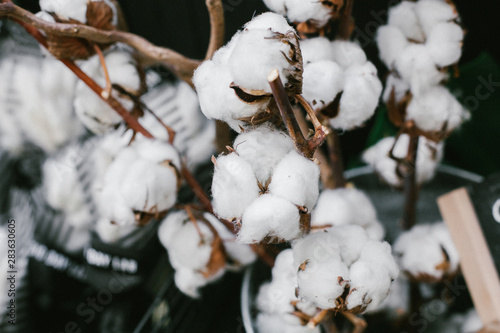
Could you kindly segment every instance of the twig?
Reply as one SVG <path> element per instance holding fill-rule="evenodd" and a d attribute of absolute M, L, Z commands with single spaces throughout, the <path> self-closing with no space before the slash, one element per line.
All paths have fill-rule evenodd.
<path fill-rule="evenodd" d="M 414 135 L 410 133 L 409 138 L 408 152 L 406 157 L 399 166 L 399 172 L 403 177 L 405 204 L 402 222 L 402 228 L 405 230 L 409 230 L 415 224 L 416 218 L 416 205 L 418 197 L 418 189 L 416 181 L 416 162 L 418 149 L 419 137 L 418 135 Z"/>
<path fill-rule="evenodd" d="M 353 4 L 354 0 L 346 0 L 346 2 L 344 5 L 339 22 L 339 26 L 337 34 L 337 38 L 344 40 L 349 40 L 353 30 L 354 26 L 352 15 Z"/>
<path fill-rule="evenodd" d="M 222 2 L 221 0 L 206 0 L 206 5 L 209 13 L 210 19 L 210 24 L 211 28 L 209 45 L 206 53 L 205 60 L 211 59 L 215 51 L 219 48 L 224 44 L 225 29 L 224 12 Z"/>
<path fill-rule="evenodd" d="M 354 329 L 353 329 L 352 333 L 362 333 L 366 330 L 367 324 L 365 320 L 349 312 L 345 312 L 344 311 L 340 312 L 354 325 Z"/>
<path fill-rule="evenodd" d="M 270 85 L 277 105 L 287 129 L 294 142 L 297 151 L 306 157 L 312 159 L 315 151 L 322 144 L 326 138 L 328 131 L 325 127 L 320 124 L 318 128 L 315 128 L 314 136 L 311 139 L 307 140 L 302 133 L 299 125 L 295 117 L 287 94 L 280 78 L 278 70 L 274 68 L 268 76 L 268 81 Z"/>
<path fill-rule="evenodd" d="M 340 139 L 336 131 L 332 130 L 326 139 L 329 154 L 330 164 L 332 171 L 332 177 L 333 175 L 332 184 L 332 189 L 345 187 L 347 182 L 344 177 L 344 170 L 342 154 L 341 150 Z"/>
<path fill-rule="evenodd" d="M 324 309 L 320 311 L 320 312 L 310 319 L 308 323 L 307 322 L 307 327 L 311 328 L 311 329 L 317 326 L 325 317 L 329 312 L 331 310 L 325 309 Z"/>
<path fill-rule="evenodd" d="M 140 59 L 148 65 L 159 63 L 173 71 L 178 77 L 192 85 L 191 78 L 194 71 L 199 65 L 200 61 L 187 58 L 180 54 L 170 49 L 157 46 L 152 44 L 142 37 L 126 32 L 114 30 L 102 30 L 81 24 L 51 23 L 37 17 L 28 11 L 9 2 L 0 2 L 0 18 L 7 18 L 22 22 L 53 35 L 79 38 L 83 38 L 93 42 L 105 44 L 120 42 L 124 43 L 132 47 L 139 52 Z"/>

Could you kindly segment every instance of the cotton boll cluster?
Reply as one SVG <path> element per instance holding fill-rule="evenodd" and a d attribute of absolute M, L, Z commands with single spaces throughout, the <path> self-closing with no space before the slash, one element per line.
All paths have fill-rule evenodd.
<path fill-rule="evenodd" d="M 163 213 L 172 207 L 176 201 L 179 182 L 180 158 L 174 147 L 162 140 L 143 139 L 137 139 L 129 146 L 121 149 L 106 169 L 102 183 L 102 187 L 97 194 L 97 204 L 102 217 L 120 226 L 128 226 L 140 224 L 142 215 L 157 215 Z"/>
<path fill-rule="evenodd" d="M 67 143 L 81 136 L 84 132 L 84 128 L 75 116 L 72 105 L 73 99 L 73 92 L 76 82 L 76 77 L 58 61 L 51 59 L 42 59 L 27 55 L 3 56 L 0 66 L 0 112 L 3 120 L 0 125 L 0 145 L 14 155 L 20 154 L 25 148 L 27 143 L 31 143 L 50 153 Z"/>
<path fill-rule="evenodd" d="M 411 100 L 406 110 L 405 121 L 413 120 L 416 126 L 424 132 L 450 132 L 468 118 L 468 113 L 441 83 L 447 78 L 447 67 L 457 63 L 460 57 L 464 32 L 457 22 L 459 18 L 454 6 L 445 0 L 421 0 L 416 2 L 404 1 L 390 9 L 389 14 L 388 24 L 379 28 L 377 35 L 377 41 L 381 58 L 389 69 L 393 71 L 388 78 L 384 99 L 388 102 L 398 104 L 406 97 L 411 95 Z"/>
<path fill-rule="evenodd" d="M 277 257 L 272 272 L 272 281 L 261 286 L 256 300 L 257 306 L 260 312 L 257 319 L 257 325 L 260 332 L 290 332 L 319 333 L 319 328 L 312 329 L 302 325 L 304 324 L 301 319 L 292 313 L 297 309 L 307 316 L 312 317 L 316 312 L 316 307 L 309 302 L 302 302 L 295 294 L 295 290 L 297 286 L 297 271 L 294 262 L 293 250 L 288 249 L 281 252 Z"/>
<path fill-rule="evenodd" d="M 333 1 L 295 0 L 264 0 L 264 2 L 268 8 L 275 12 L 287 17 L 292 22 L 298 23 L 305 22 L 309 23 L 316 28 L 323 28 L 328 23 L 330 19 L 335 18 L 338 14 L 343 2 Z"/>
<path fill-rule="evenodd" d="M 319 193 L 318 183 L 319 179 L 319 168 L 315 163 L 299 154 L 294 150 L 291 138 L 283 132 L 267 126 L 262 126 L 252 131 L 240 134 L 236 139 L 234 145 L 234 151 L 227 155 L 221 155 L 215 161 L 215 170 L 212 185 L 212 190 L 214 210 L 219 217 L 231 221 L 241 221 L 241 227 L 238 238 L 239 242 L 250 243 L 259 242 L 266 238 L 290 240 L 301 235 L 301 215 L 313 208 L 316 203 Z"/>
<path fill-rule="evenodd" d="M 392 152 L 395 158 L 403 159 L 406 156 L 410 137 L 406 134 L 401 134 L 394 146 L 395 137 L 388 137 L 381 140 L 376 144 L 366 150 L 363 154 L 363 160 L 367 163 L 372 166 L 376 173 L 380 176 L 382 180 L 394 187 L 402 187 L 402 180 L 397 171 L 397 162 L 389 156 L 392 146 L 394 148 Z M 421 136 L 419 139 L 419 143 L 416 162 L 416 180 L 419 185 L 433 178 L 438 164 L 442 158 L 443 152 L 443 144 L 433 142 Z"/>
<path fill-rule="evenodd" d="M 301 42 L 304 63 L 303 84 L 303 96 L 315 109 L 330 117 L 330 124 L 333 128 L 349 130 L 360 126 L 373 115 L 382 91 L 382 85 L 377 76 L 377 71 L 373 64 L 368 61 L 364 52 L 358 44 L 346 41 L 329 41 L 325 38 L 319 37 Z"/>
<path fill-rule="evenodd" d="M 123 121 L 122 117 L 105 102 L 81 80 L 76 85 L 74 104 L 75 110 L 82 123 L 90 130 L 97 134 L 103 134 Z M 105 61 L 110 78 L 111 84 L 116 84 L 132 95 L 138 95 L 141 88 L 141 79 L 138 71 L 136 62 L 132 54 L 126 50 L 115 48 L 107 52 L 105 56 Z M 106 81 L 104 71 L 100 62 L 99 57 L 96 55 L 82 63 L 81 67 L 83 71 L 93 79 L 101 86 L 105 86 Z M 134 104 L 130 99 L 113 90 L 112 95 L 118 99 L 125 108 L 130 112 Z"/>
<path fill-rule="evenodd" d="M 234 35 L 230 42 L 215 53 L 212 59 L 204 62 L 194 73 L 193 82 L 197 90 L 202 111 L 207 118 L 222 120 L 238 132 L 248 124 L 252 125 L 269 119 L 272 115 L 268 109 L 271 93 L 267 77 L 272 69 L 278 69 L 281 78 L 286 88 L 297 93 L 301 92 L 302 68 L 302 61 L 297 37 L 293 29 L 281 15 L 270 13 L 264 13 L 248 23 L 243 30 Z"/>
<path fill-rule="evenodd" d="M 158 237 L 168 253 L 170 262 L 175 270 L 175 282 L 179 289 L 186 294 L 195 298 L 199 297 L 199 288 L 221 277 L 227 269 L 239 268 L 251 263 L 255 260 L 256 256 L 249 246 L 232 242 L 233 235 L 212 215 L 206 213 L 201 217 L 197 218 L 196 224 L 190 219 L 186 211 L 177 211 L 169 214 L 162 222 L 158 231 Z"/>
<path fill-rule="evenodd" d="M 310 302 L 322 309 L 337 309 L 357 313 L 376 309 L 386 297 L 389 292 L 392 281 L 397 277 L 399 272 L 391 252 L 391 246 L 387 243 L 369 239 L 365 230 L 358 226 L 350 225 L 329 228 L 323 231 L 311 234 L 298 240 L 293 243 L 294 265 L 298 268 L 297 277 L 298 298 Z"/>
<path fill-rule="evenodd" d="M 334 226 L 347 225 L 358 225 L 365 229 L 370 239 L 380 240 L 384 237 L 385 231 L 382 225 L 378 220 L 375 208 L 366 194 L 358 189 L 350 188 L 340 188 L 338 189 L 326 189 L 321 192 L 316 206 L 312 213 L 311 220 L 311 227 L 314 229 L 322 229 Z"/>
<path fill-rule="evenodd" d="M 436 282 L 440 281 L 444 278 L 457 272 L 459 263 L 459 255 L 457 250 L 454 245 L 448 230 L 443 222 L 432 224 L 422 224 L 414 226 L 412 229 L 401 234 L 394 243 L 394 252 L 398 260 L 400 268 L 410 277 L 419 281 L 430 282 Z"/>

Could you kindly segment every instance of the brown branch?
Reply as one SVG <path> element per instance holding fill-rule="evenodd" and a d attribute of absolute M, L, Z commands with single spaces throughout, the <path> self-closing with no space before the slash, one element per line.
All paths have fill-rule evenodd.
<path fill-rule="evenodd" d="M 206 0 L 206 5 L 208 9 L 210 18 L 210 24 L 211 28 L 209 45 L 206 53 L 205 60 L 211 59 L 216 50 L 220 48 L 224 43 L 225 29 L 224 12 L 222 2 L 221 0 Z"/>
<path fill-rule="evenodd" d="M 416 162 L 418 149 L 419 137 L 418 135 L 412 135 L 410 132 L 409 137 L 409 142 L 407 156 L 398 167 L 399 169 L 399 174 L 403 176 L 405 201 L 404 214 L 402 220 L 402 226 L 404 230 L 409 230 L 416 223 L 416 206 L 418 198 L 418 187 L 416 181 Z"/>
<path fill-rule="evenodd" d="M 83 38 L 96 43 L 108 44 L 118 42 L 124 43 L 134 48 L 139 54 L 141 61 L 148 65 L 153 64 L 161 64 L 168 68 L 181 79 L 192 85 L 191 78 L 194 71 L 199 65 L 200 61 L 187 58 L 180 54 L 172 50 L 154 45 L 142 37 L 126 32 L 114 30 L 105 31 L 81 24 L 51 23 L 37 17 L 28 11 L 11 3 L 2 2 L 0 5 L 0 18 L 7 18 L 19 21 L 56 36 Z"/>
<path fill-rule="evenodd" d="M 337 34 L 337 38 L 344 40 L 349 40 L 354 28 L 354 20 L 352 14 L 353 4 L 354 0 L 347 0 L 342 11 L 341 16 L 339 22 L 339 26 Z"/>
<path fill-rule="evenodd" d="M 357 316 L 349 312 L 346 312 L 342 311 L 342 315 L 344 315 L 354 326 L 352 333 L 363 333 L 367 327 L 367 323 L 364 319 Z"/>
<path fill-rule="evenodd" d="M 344 168 L 341 147 L 340 143 L 340 139 L 336 131 L 332 130 L 330 134 L 327 136 L 326 140 L 328 148 L 330 163 L 332 170 L 333 177 L 332 181 L 333 189 L 345 187 L 347 183 L 344 177 Z"/>
<path fill-rule="evenodd" d="M 280 78 L 278 70 L 274 68 L 267 78 L 272 90 L 273 95 L 289 134 L 292 138 L 298 152 L 307 158 L 312 159 L 315 151 L 322 144 L 326 138 L 328 131 L 325 127 L 319 124 L 319 128 L 315 126 L 315 132 L 312 138 L 308 140 L 305 138 L 295 117 L 287 94 Z"/>

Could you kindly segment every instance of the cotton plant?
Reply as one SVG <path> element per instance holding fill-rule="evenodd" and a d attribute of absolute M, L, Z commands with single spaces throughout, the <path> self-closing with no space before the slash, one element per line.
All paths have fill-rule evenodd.
<path fill-rule="evenodd" d="M 175 271 L 175 284 L 182 292 L 191 297 L 196 298 L 200 296 L 199 289 L 204 286 L 219 279 L 228 270 L 237 270 L 251 263 L 256 259 L 256 255 L 248 245 L 234 243 L 234 236 L 214 215 L 199 212 L 195 215 L 193 210 L 189 209 L 170 212 L 162 222 L 158 230 L 158 238 L 167 251 L 169 260 Z"/>
<path fill-rule="evenodd" d="M 459 268 L 459 256 L 458 251 L 454 245 L 449 232 L 447 228 L 443 222 L 429 224 L 420 224 L 401 234 L 394 243 L 393 249 L 401 270 L 409 277 L 414 280 L 422 282 L 438 282 L 457 273 Z"/>
<path fill-rule="evenodd" d="M 366 231 L 370 239 L 377 240 L 382 240 L 385 234 L 385 230 L 382 224 L 378 219 L 376 210 L 368 196 L 363 191 L 353 188 L 339 188 L 335 189 L 325 189 L 320 193 L 317 204 L 312 213 L 311 220 L 311 227 L 313 231 L 322 230 L 336 226 L 349 225 L 358 225 Z"/>
<path fill-rule="evenodd" d="M 314 162 L 299 154 L 294 148 L 292 139 L 285 133 L 266 125 L 262 125 L 254 130 L 240 134 L 236 139 L 230 153 L 214 159 L 214 173 L 212 185 L 212 191 L 214 211 L 219 218 L 234 222 L 241 227 L 238 234 L 238 241 L 245 243 L 257 243 L 263 241 L 274 241 L 291 240 L 298 237 L 304 232 L 308 219 L 308 213 L 313 209 L 319 194 L 319 168 Z"/>
<path fill-rule="evenodd" d="M 342 40 L 329 41 L 326 37 L 317 37 L 301 41 L 301 48 L 304 62 L 303 85 L 303 96 L 313 108 L 317 112 L 329 119 L 329 123 L 332 128 L 340 130 L 350 130 L 359 127 L 373 115 L 378 104 L 380 95 L 382 91 L 382 85 L 377 76 L 377 68 L 367 59 L 366 55 L 359 45 L 354 42 Z"/>
<path fill-rule="evenodd" d="M 388 243 L 371 239 L 362 227 L 354 225 L 334 226 L 320 232 L 312 233 L 293 242 L 292 249 L 280 253 L 276 263 L 280 265 L 273 270 L 273 278 L 271 282 L 262 286 L 257 299 L 257 304 L 267 322 L 270 316 L 279 316 L 281 320 L 291 324 L 315 327 L 324 317 L 328 311 L 357 314 L 379 308 L 389 292 L 392 282 L 400 274 Z"/>
<path fill-rule="evenodd" d="M 282 16 L 272 13 L 263 13 L 245 25 L 243 29 L 235 34 L 228 44 L 216 51 L 212 59 L 202 63 L 194 73 L 193 82 L 197 90 L 202 112 L 207 118 L 220 120 L 225 122 L 234 130 L 238 132 L 267 121 L 271 121 L 280 115 L 271 98 L 272 94 L 267 78 L 272 69 L 278 69 L 282 81 L 289 93 L 301 93 L 302 61 L 297 36 L 294 29 L 290 26 Z"/>

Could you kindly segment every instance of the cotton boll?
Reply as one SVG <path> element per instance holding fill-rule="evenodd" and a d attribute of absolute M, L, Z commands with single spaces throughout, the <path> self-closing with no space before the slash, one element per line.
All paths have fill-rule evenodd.
<path fill-rule="evenodd" d="M 368 236 L 365 230 L 359 226 L 355 225 L 345 225 L 332 228 L 329 232 L 335 233 L 339 237 L 340 241 L 340 253 L 342 261 L 349 267 L 357 260 L 358 260 L 363 249 L 365 245 L 368 240 Z"/>
<path fill-rule="evenodd" d="M 311 20 L 319 27 L 325 26 L 332 16 L 332 10 L 328 6 L 323 4 L 322 1 L 310 0 L 286 0 L 285 5 L 286 11 L 286 15 L 290 21 L 295 22 L 305 22 Z"/>
<path fill-rule="evenodd" d="M 430 86 L 436 85 L 446 78 L 446 74 L 439 71 L 429 50 L 426 45 L 420 44 L 412 44 L 407 47 L 395 61 L 395 66 L 402 79 L 410 83 L 410 85 L 413 95 L 417 95 L 423 93 Z"/>
<path fill-rule="evenodd" d="M 291 57 L 291 46 L 275 38 L 277 35 L 270 30 L 249 30 L 242 32 L 237 43 L 234 48 L 228 61 L 229 69 L 232 77 L 235 84 L 243 88 L 255 90 L 261 90 L 267 93 L 272 93 L 267 77 L 273 69 L 278 69 L 283 85 L 286 85 L 290 74 L 294 69 L 288 61 L 286 57 Z"/>
<path fill-rule="evenodd" d="M 178 153 L 174 146 L 171 145 L 167 142 L 162 140 L 146 138 L 141 138 L 135 140 L 132 145 L 138 156 L 143 159 L 156 163 L 162 163 L 166 161 L 170 161 L 175 167 L 180 170 L 181 166 L 179 154 Z"/>
<path fill-rule="evenodd" d="M 367 313 L 374 312 L 379 312 L 383 311 L 387 314 L 389 318 L 394 319 L 400 318 L 404 316 L 409 312 L 410 308 L 410 284 L 408 280 L 403 275 L 399 275 L 391 284 L 389 292 L 387 296 L 377 308 L 373 309 L 367 309 Z"/>
<path fill-rule="evenodd" d="M 240 127 L 244 127 L 243 121 L 239 121 L 238 118 L 250 117 L 260 112 L 265 110 L 267 103 L 255 103 L 251 104 L 241 101 L 230 86 L 233 81 L 231 74 L 227 65 L 221 65 L 216 62 L 217 51 L 213 59 L 202 63 L 196 70 L 193 76 L 193 82 L 196 88 L 202 112 L 207 118 L 221 120 L 227 123 L 234 131 L 241 132 Z"/>
<path fill-rule="evenodd" d="M 425 34 L 429 35 L 431 30 L 439 23 L 446 22 L 456 19 L 458 15 L 455 9 L 446 2 L 444 1 L 428 1 L 418 1 L 415 5 L 415 10 L 419 20 L 421 26 Z"/>
<path fill-rule="evenodd" d="M 437 65 L 440 67 L 445 67 L 457 63 L 461 56 L 462 50 L 462 42 L 464 37 L 464 33 L 461 27 L 457 24 L 452 22 L 440 23 L 433 27 L 433 28 L 429 33 L 426 44 L 432 57 Z"/>
<path fill-rule="evenodd" d="M 208 213 L 204 213 L 204 216 L 216 230 L 223 241 L 223 243 L 227 257 L 231 259 L 233 262 L 231 266 L 227 266 L 228 270 L 230 268 L 237 269 L 243 267 L 252 263 L 257 259 L 257 255 L 250 246 L 244 244 L 236 243 L 234 234 L 227 229 L 222 223 L 221 221 L 217 219 L 214 215 Z"/>
<path fill-rule="evenodd" d="M 402 185 L 401 179 L 397 176 L 396 171 L 397 163 L 387 155 L 394 144 L 395 137 L 388 137 L 381 140 L 376 144 L 366 150 L 363 154 L 363 160 L 374 168 L 377 174 L 386 182 L 392 186 L 398 187 Z M 416 179 L 419 184 L 423 183 L 433 178 L 438 164 L 442 158 L 443 148 L 442 142 L 437 144 L 429 141 L 423 137 L 420 137 L 416 165 L 417 172 Z M 393 153 L 396 158 L 403 158 L 406 156 L 409 142 L 409 138 L 407 134 L 402 134 L 399 138 L 394 148 Z"/>
<path fill-rule="evenodd" d="M 401 101 L 406 95 L 409 92 L 410 88 L 409 84 L 405 81 L 393 74 L 389 74 L 386 80 L 386 87 L 383 93 L 383 97 L 382 98 L 386 104 L 389 100 L 392 92 L 394 89 L 394 95 L 396 103 L 397 102 Z"/>
<path fill-rule="evenodd" d="M 332 42 L 325 37 L 317 37 L 315 38 L 311 38 L 305 39 L 300 41 L 300 47 L 304 65 L 315 62 L 323 60 L 335 61 L 334 54 L 333 46 Z"/>
<path fill-rule="evenodd" d="M 391 250 L 391 246 L 387 242 L 383 242 L 372 240 L 368 240 L 362 250 L 358 261 L 364 261 L 376 264 L 382 269 L 384 269 L 389 276 L 391 280 L 396 279 L 399 274 L 399 269 L 397 264 L 392 254 Z"/>
<path fill-rule="evenodd" d="M 348 130 L 361 126 L 367 120 L 372 116 L 378 104 L 379 98 L 382 91 L 382 84 L 378 78 L 376 69 L 372 63 L 367 62 L 363 65 L 357 66 L 351 66 L 345 73 L 343 94 L 340 100 L 339 109 L 339 114 L 334 118 L 330 119 L 330 123 L 333 128 Z"/>
<path fill-rule="evenodd" d="M 469 117 L 469 113 L 464 108 L 449 91 L 449 90 L 442 86 L 438 86 L 430 88 L 424 93 L 420 95 L 414 96 L 408 105 L 406 113 L 406 119 L 414 121 L 417 127 L 425 131 L 441 131 L 446 123 L 446 130 L 451 131 L 460 125 L 463 121 Z"/>
<path fill-rule="evenodd" d="M 217 272 L 216 275 L 207 278 L 200 273 L 192 270 L 180 267 L 176 270 L 174 278 L 176 285 L 183 293 L 193 298 L 197 298 L 200 297 L 199 289 L 204 286 L 218 279 L 224 274 L 224 270 L 222 269 Z"/>
<path fill-rule="evenodd" d="M 304 270 L 299 269 L 297 276 L 297 280 L 299 297 L 314 304 L 316 306 L 323 309 L 335 308 L 337 305 L 335 300 L 343 294 L 346 285 L 345 280 L 349 280 L 349 269 L 343 262 L 332 259 L 325 261 L 318 261 L 313 257 L 306 261 Z"/>
<path fill-rule="evenodd" d="M 366 308 L 366 310 L 376 310 L 387 296 L 391 286 L 391 278 L 383 268 L 376 263 L 364 261 L 360 261 L 353 263 L 349 270 L 350 284 L 351 291 L 346 300 L 348 310 L 358 309 L 362 311 Z"/>
<path fill-rule="evenodd" d="M 257 317 L 256 324 L 259 332 L 266 333 L 321 333 L 320 325 L 313 328 L 309 328 L 308 326 L 303 326 L 300 324 L 291 324 L 284 320 L 282 316 L 275 314 L 260 313 Z"/>
<path fill-rule="evenodd" d="M 173 243 L 177 233 L 189 219 L 185 211 L 171 211 L 165 218 L 161 223 L 158 229 L 158 237 L 162 245 L 166 248 Z"/>
<path fill-rule="evenodd" d="M 290 31 L 294 31 L 292 27 L 288 23 L 286 19 L 281 15 L 270 12 L 266 12 L 255 17 L 250 21 L 244 25 L 244 30 L 264 30 L 268 29 L 274 32 L 285 34 Z"/>
<path fill-rule="evenodd" d="M 297 268 L 306 261 L 312 258 L 319 262 L 326 262 L 332 260 L 337 261 L 341 261 L 340 250 L 341 252 L 341 240 L 338 234 L 329 229 L 325 231 L 310 234 L 294 241 L 292 245 L 295 267 Z"/>
<path fill-rule="evenodd" d="M 82 122 L 88 129 L 97 134 L 102 134 L 121 122 L 123 118 L 81 81 L 77 83 L 75 92 L 76 96 L 74 102 L 75 112 Z M 118 84 L 127 91 L 132 93 L 137 92 L 140 88 L 140 80 L 136 64 L 130 53 L 121 50 L 113 49 L 105 57 L 106 64 L 110 78 L 111 83 Z M 105 86 L 105 79 L 103 70 L 98 57 L 95 56 L 82 63 L 82 70 L 99 84 Z M 118 99 L 127 110 L 132 108 L 133 104 L 129 99 L 122 98 L 113 90 L 114 97 Z"/>
<path fill-rule="evenodd" d="M 329 105 L 342 90 L 344 85 L 344 75 L 342 68 L 335 62 L 326 60 L 322 60 L 306 65 L 303 74 L 303 96 L 313 108 L 320 109 Z"/>
<path fill-rule="evenodd" d="M 383 227 L 377 219 L 376 211 L 373 205 L 367 195 L 358 189 L 352 189 L 341 188 L 337 189 L 329 189 L 323 190 L 320 195 L 316 206 L 312 213 L 311 222 L 311 226 L 315 227 L 319 227 L 327 225 L 337 226 L 346 225 L 359 225 L 367 231 L 370 238 L 378 240 L 382 239 L 384 234 Z"/>
<path fill-rule="evenodd" d="M 269 192 L 274 195 L 285 199 L 298 206 L 303 206 L 310 210 L 313 208 L 317 201 L 319 194 L 319 167 L 312 161 L 302 156 L 293 149 L 276 165 L 272 176 L 272 180 L 269 186 Z"/>
<path fill-rule="evenodd" d="M 357 65 L 362 65 L 366 63 L 367 59 L 366 55 L 362 49 L 359 45 L 353 42 L 346 41 L 342 41 L 338 40 L 333 42 L 331 47 L 333 60 L 342 67 L 346 68 Z"/>
<path fill-rule="evenodd" d="M 121 225 L 113 223 L 109 220 L 105 218 L 100 218 L 97 222 L 94 229 L 97 234 L 102 241 L 106 243 L 111 244 L 117 242 L 118 240 L 135 231 L 140 227 L 133 225 Z"/>
<path fill-rule="evenodd" d="M 419 42 L 425 42 L 425 36 L 422 30 L 417 16 L 415 10 L 416 3 L 408 1 L 403 1 L 398 5 L 393 7 L 389 9 L 388 25 L 397 27 L 403 32 L 406 38 Z"/>
<path fill-rule="evenodd" d="M 396 27 L 386 25 L 388 26 L 382 26 L 378 28 L 376 36 L 376 40 L 379 51 L 379 55 L 380 59 L 384 62 L 387 67 L 391 69 L 395 66 L 395 61 L 400 57 L 404 50 L 408 47 L 409 43 L 401 30 Z"/>
<path fill-rule="evenodd" d="M 275 167 L 284 156 L 294 149 L 294 145 L 292 139 L 284 132 L 274 129 L 269 126 L 263 125 L 253 130 L 242 133 L 235 140 L 233 146 L 237 154 L 244 159 L 250 164 L 257 179 L 264 186 L 271 176 Z"/>
<path fill-rule="evenodd" d="M 61 19 L 68 20 L 73 19 L 83 23 L 86 23 L 87 4 L 88 0 L 40 0 L 39 3 L 40 7 L 43 11 L 56 13 Z"/>
<path fill-rule="evenodd" d="M 214 169 L 214 174 L 212 182 L 212 192 L 214 212 L 220 217 L 224 219 L 231 220 L 235 218 L 240 218 L 243 214 L 245 210 L 259 195 L 259 188 L 251 165 L 243 158 L 234 153 L 224 156 L 219 156 L 216 161 Z"/>
<path fill-rule="evenodd" d="M 284 199 L 270 194 L 263 194 L 251 203 L 244 212 L 242 219 L 242 224 L 237 241 L 243 243 L 257 243 L 268 237 L 287 240 L 291 240 L 299 237 L 301 233 L 300 226 L 300 219 L 299 212 L 296 206 Z"/>
<path fill-rule="evenodd" d="M 410 230 L 400 235 L 394 244 L 394 252 L 399 258 L 399 262 L 401 269 L 415 278 L 430 281 L 438 281 L 443 278 L 446 274 L 454 273 L 458 267 L 458 252 L 453 244 L 446 228 L 439 225 L 422 224 L 415 226 Z"/>
<path fill-rule="evenodd" d="M 278 13 L 282 15 L 286 15 L 286 0 L 263 0 L 266 6 L 272 11 Z"/>

